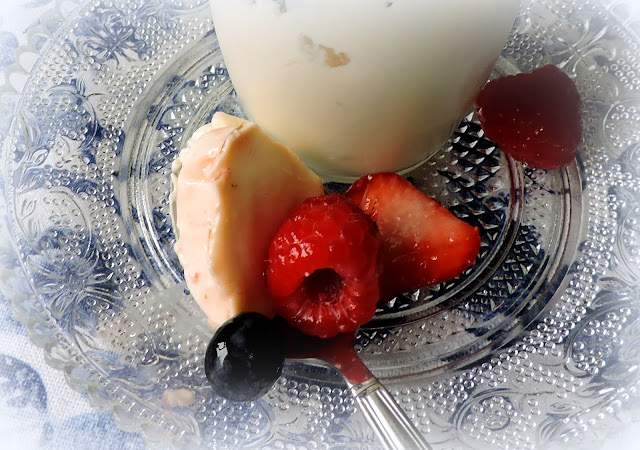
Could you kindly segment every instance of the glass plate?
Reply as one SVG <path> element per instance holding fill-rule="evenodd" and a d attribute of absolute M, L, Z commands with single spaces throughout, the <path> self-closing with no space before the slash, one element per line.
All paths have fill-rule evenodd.
<path fill-rule="evenodd" d="M 207 0 L 116 0 L 87 2 L 67 14 L 59 32 L 46 43 L 21 96 L 3 155 L 10 234 L 34 296 L 14 296 L 14 309 L 52 365 L 64 371 L 71 386 L 88 394 L 94 405 L 112 412 L 124 429 L 141 431 L 150 441 L 185 447 L 370 448 L 378 445 L 337 372 L 319 364 L 287 363 L 279 383 L 260 401 L 235 404 L 218 397 L 204 379 L 203 354 L 213 332 L 188 293 L 173 247 L 174 237 L 169 217 L 170 166 L 184 141 L 217 110 L 242 115 L 213 33 Z M 551 171 L 532 170 L 510 159 L 484 137 L 475 115 L 468 115 L 442 151 L 408 175 L 424 191 L 481 230 L 482 246 L 478 263 L 457 280 L 400 296 L 380 307 L 375 319 L 357 334 L 357 348 L 367 365 L 380 377 L 431 444 L 439 448 L 483 447 L 508 448 L 562 447 L 597 442 L 619 423 L 636 420 L 640 374 L 640 194 L 640 69 L 638 28 L 624 3 L 609 1 L 524 1 L 521 14 L 492 76 L 528 71 L 547 63 L 556 64 L 575 80 L 584 102 L 584 138 L 573 167 Z"/>

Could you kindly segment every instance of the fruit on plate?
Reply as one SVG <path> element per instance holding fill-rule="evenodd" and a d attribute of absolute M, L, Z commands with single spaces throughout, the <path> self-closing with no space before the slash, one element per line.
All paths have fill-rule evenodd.
<path fill-rule="evenodd" d="M 205 355 L 205 374 L 218 395 L 236 402 L 254 400 L 264 395 L 279 377 L 282 371 L 286 350 L 285 336 L 275 322 L 262 314 L 249 312 L 241 314 L 227 321 L 218 329 L 210 342 Z"/>
<path fill-rule="evenodd" d="M 242 312 L 258 312 L 270 317 L 274 314 L 263 273 L 269 245 L 278 228 L 295 207 L 308 197 L 324 194 L 322 180 L 308 169 L 296 155 L 267 136 L 256 124 L 216 113 L 213 118 L 213 124 L 196 131 L 174 164 L 172 203 L 174 212 L 174 228 L 178 237 L 175 248 L 184 271 L 185 279 L 193 296 L 205 313 L 214 328 Z"/>
<path fill-rule="evenodd" d="M 479 252 L 480 238 L 478 229 L 459 219 L 436 201 L 427 196 L 404 178 L 394 173 L 382 173 L 360 177 L 343 195 L 357 205 L 377 223 L 380 234 L 381 243 L 381 274 L 380 281 L 381 299 L 388 299 L 400 293 L 449 280 L 456 277 L 473 264 Z"/>
<path fill-rule="evenodd" d="M 268 286 L 277 312 L 293 326 L 310 335 L 325 338 L 333 337 L 340 333 L 352 332 L 373 317 L 379 297 L 378 272 L 378 252 L 380 245 L 376 224 L 354 204 L 336 193 L 307 199 L 297 208 L 278 230 L 269 248 L 266 274 Z"/>
<path fill-rule="evenodd" d="M 517 160 L 528 163 L 531 167 L 543 169 L 553 169 L 571 164 L 575 157 L 576 151 L 581 139 L 581 112 L 582 104 L 576 86 L 569 76 L 553 65 L 547 65 L 528 73 L 502 77 L 488 82 L 478 96 L 476 102 L 477 114 L 487 137 L 498 144 L 500 148 Z"/>

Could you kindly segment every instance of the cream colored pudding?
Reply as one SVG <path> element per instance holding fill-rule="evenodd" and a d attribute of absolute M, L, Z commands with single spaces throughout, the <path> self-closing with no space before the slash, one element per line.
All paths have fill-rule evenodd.
<path fill-rule="evenodd" d="M 173 165 L 172 213 L 177 239 L 175 248 L 184 271 L 185 280 L 194 298 L 205 313 L 214 329 L 237 314 L 245 312 L 257 312 L 270 316 L 274 314 L 263 273 L 269 245 L 278 228 L 295 207 L 308 197 L 322 195 L 324 191 L 321 179 L 306 167 L 295 154 L 271 139 L 255 124 L 217 112 L 211 123 L 196 131 Z"/>
<path fill-rule="evenodd" d="M 211 0 L 216 33 L 233 83 L 247 114 L 275 139 L 297 152 L 304 162 L 326 178 L 354 177 L 367 173 L 402 170 L 421 162 L 442 146 L 460 120 L 469 110 L 479 90 L 485 82 L 508 37 L 518 10 L 518 0 L 232 0 Z"/>

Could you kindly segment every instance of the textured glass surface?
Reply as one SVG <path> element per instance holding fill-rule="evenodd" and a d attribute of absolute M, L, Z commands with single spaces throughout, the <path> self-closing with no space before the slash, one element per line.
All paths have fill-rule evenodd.
<path fill-rule="evenodd" d="M 72 386 L 88 394 L 96 406 L 112 412 L 126 430 L 141 430 L 149 440 L 185 446 L 297 448 L 376 447 L 375 439 L 337 372 L 320 365 L 288 363 L 278 384 L 260 401 L 234 405 L 215 395 L 203 373 L 204 350 L 213 332 L 188 294 L 173 247 L 174 237 L 169 216 L 170 167 L 183 142 L 217 110 L 242 114 L 218 47 L 206 0 L 116 0 L 85 2 L 77 7 L 57 9 L 62 30 L 49 39 L 32 39 L 36 61 L 20 99 L 3 157 L 11 236 L 33 295 L 13 296 L 16 316 L 27 325 L 33 341 L 43 347 L 50 363 L 64 372 Z M 640 65 L 638 24 L 629 20 L 628 8 L 618 1 L 522 1 L 522 12 L 492 76 L 531 70 L 548 62 L 559 66 L 575 80 L 584 103 L 584 137 L 574 166 L 549 172 L 532 170 L 510 159 L 485 138 L 475 116 L 467 116 L 446 146 L 425 164 L 407 175 L 422 189 L 481 230 L 482 246 L 478 263 L 457 280 L 401 296 L 381 307 L 373 322 L 359 331 L 356 348 L 435 448 L 524 448 L 577 446 L 599 440 L 613 428 L 638 417 L 640 341 Z"/>

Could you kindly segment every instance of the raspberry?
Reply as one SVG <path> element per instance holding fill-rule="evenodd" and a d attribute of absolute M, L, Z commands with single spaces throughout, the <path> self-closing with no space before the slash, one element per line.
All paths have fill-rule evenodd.
<path fill-rule="evenodd" d="M 546 65 L 530 73 L 502 77 L 487 83 L 477 98 L 476 107 L 478 116 L 487 137 L 499 145 L 501 149 L 517 160 L 524 162 L 535 168 L 552 169 L 569 165 L 573 162 L 582 133 L 580 112 L 582 105 L 576 86 L 568 76 L 554 65 Z"/>
<path fill-rule="evenodd" d="M 373 317 L 379 297 L 378 270 L 378 254 L 380 246 L 377 225 L 353 203 L 335 194 L 306 199 L 282 225 L 270 245 L 266 271 L 267 285 L 278 313 L 293 326 L 310 335 L 326 338 L 342 333 L 354 331 Z"/>

